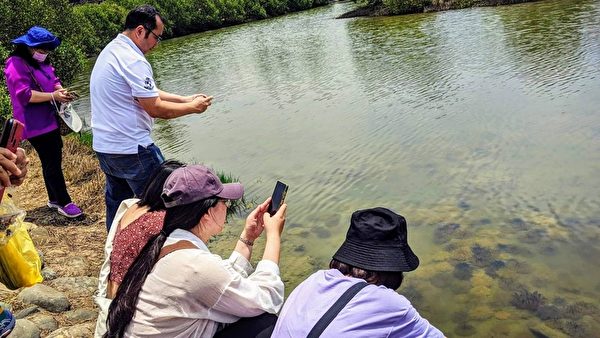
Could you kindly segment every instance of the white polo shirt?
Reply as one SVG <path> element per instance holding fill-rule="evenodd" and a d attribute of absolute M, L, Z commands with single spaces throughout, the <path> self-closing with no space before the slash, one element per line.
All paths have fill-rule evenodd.
<path fill-rule="evenodd" d="M 155 85 L 151 66 L 140 49 L 136 46 L 132 40 L 123 34 L 120 34 L 104 48 L 97 59 L 92 72 L 90 81 L 91 121 L 93 136 L 93 149 L 98 152 L 112 154 L 138 154 L 138 145 L 147 146 L 152 143 L 151 132 L 153 125 L 153 120 L 135 98 L 147 98 L 160 96 Z"/>

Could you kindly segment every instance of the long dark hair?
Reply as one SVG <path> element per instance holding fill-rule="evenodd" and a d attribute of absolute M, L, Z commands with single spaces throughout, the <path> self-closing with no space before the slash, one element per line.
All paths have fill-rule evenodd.
<path fill-rule="evenodd" d="M 30 66 L 35 69 L 40 69 L 40 62 L 36 61 L 33 57 L 31 52 L 30 51 L 28 46 L 24 44 L 17 44 L 16 43 L 14 51 L 10 53 L 11 58 L 13 56 L 19 57 L 26 61 L 26 63 Z M 49 64 L 49 62 L 48 58 L 42 63 Z M 38 48 L 44 49 L 42 45 Z"/>
<path fill-rule="evenodd" d="M 403 280 L 403 272 L 395 272 L 373 271 L 361 269 L 334 259 L 332 259 L 329 266 L 330 268 L 339 270 L 344 275 L 363 279 L 369 283 L 369 284 L 382 285 L 394 290 L 399 288 Z"/>
<path fill-rule="evenodd" d="M 161 197 L 163 190 L 163 185 L 170 174 L 175 170 L 181 167 L 185 166 L 185 164 L 176 160 L 167 160 L 161 164 L 159 168 L 157 168 L 151 176 L 147 183 L 141 196 L 139 196 L 140 200 L 136 203 L 141 207 L 148 206 L 150 212 L 161 210 L 165 210 L 166 208 Z"/>
<path fill-rule="evenodd" d="M 198 224 L 203 215 L 207 213 L 209 209 L 217 204 L 219 199 L 215 197 L 211 197 L 193 203 L 167 208 L 162 231 L 157 236 L 151 237 L 125 275 L 123 281 L 119 286 L 115 297 L 110 305 L 107 320 L 107 333 L 102 337 L 109 338 L 119 338 L 123 336 L 126 329 L 132 319 L 135 312 L 139 294 L 148 275 L 152 270 L 158 259 L 162 248 L 167 238 L 174 230 L 178 229 L 189 230 Z"/>

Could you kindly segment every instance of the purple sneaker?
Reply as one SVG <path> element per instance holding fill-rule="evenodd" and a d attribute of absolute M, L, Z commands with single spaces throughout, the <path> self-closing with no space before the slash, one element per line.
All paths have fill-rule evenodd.
<path fill-rule="evenodd" d="M 82 210 L 75 204 L 74 203 L 70 203 L 62 207 L 57 208 L 58 213 L 69 218 L 74 218 L 79 216 L 83 214 Z"/>
<path fill-rule="evenodd" d="M 15 325 L 16 321 L 14 317 L 9 311 L 5 309 L 5 310 L 1 311 L 0 314 L 0 337 L 4 338 L 8 336 L 13 329 Z"/>
<path fill-rule="evenodd" d="M 59 209 L 61 207 L 58 203 L 53 201 L 49 201 L 47 204 L 47 206 L 51 209 Z"/>

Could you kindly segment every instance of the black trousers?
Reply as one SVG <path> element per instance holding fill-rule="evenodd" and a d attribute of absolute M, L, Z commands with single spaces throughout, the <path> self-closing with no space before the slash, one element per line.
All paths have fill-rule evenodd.
<path fill-rule="evenodd" d="M 264 313 L 256 317 L 242 318 L 236 322 L 228 325 L 223 329 L 219 331 L 215 334 L 214 338 L 269 338 L 274 328 L 277 318 L 275 314 Z"/>
<path fill-rule="evenodd" d="M 30 143 L 37 152 L 41 162 L 44 180 L 49 200 L 62 206 L 71 203 L 71 198 L 68 193 L 62 169 L 62 151 L 63 143 L 58 129 L 53 131 L 34 137 L 28 139 Z"/>

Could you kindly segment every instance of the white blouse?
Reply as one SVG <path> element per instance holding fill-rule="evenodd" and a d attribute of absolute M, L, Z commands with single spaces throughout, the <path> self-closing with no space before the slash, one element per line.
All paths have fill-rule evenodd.
<path fill-rule="evenodd" d="M 283 304 L 284 285 L 279 275 L 279 268 L 277 264 L 268 260 L 259 261 L 255 270 L 243 256 L 234 251 L 227 260 L 211 253 L 203 242 L 190 232 L 178 228 L 169 236 L 164 246 L 183 240 L 191 241 L 198 249 L 181 249 L 168 254 L 157 262 L 153 270 L 148 276 L 139 295 L 136 311 L 132 320 L 125 333 L 126 337 L 213 337 L 221 323 L 232 323 L 243 317 L 257 316 L 264 312 L 276 314 Z"/>

